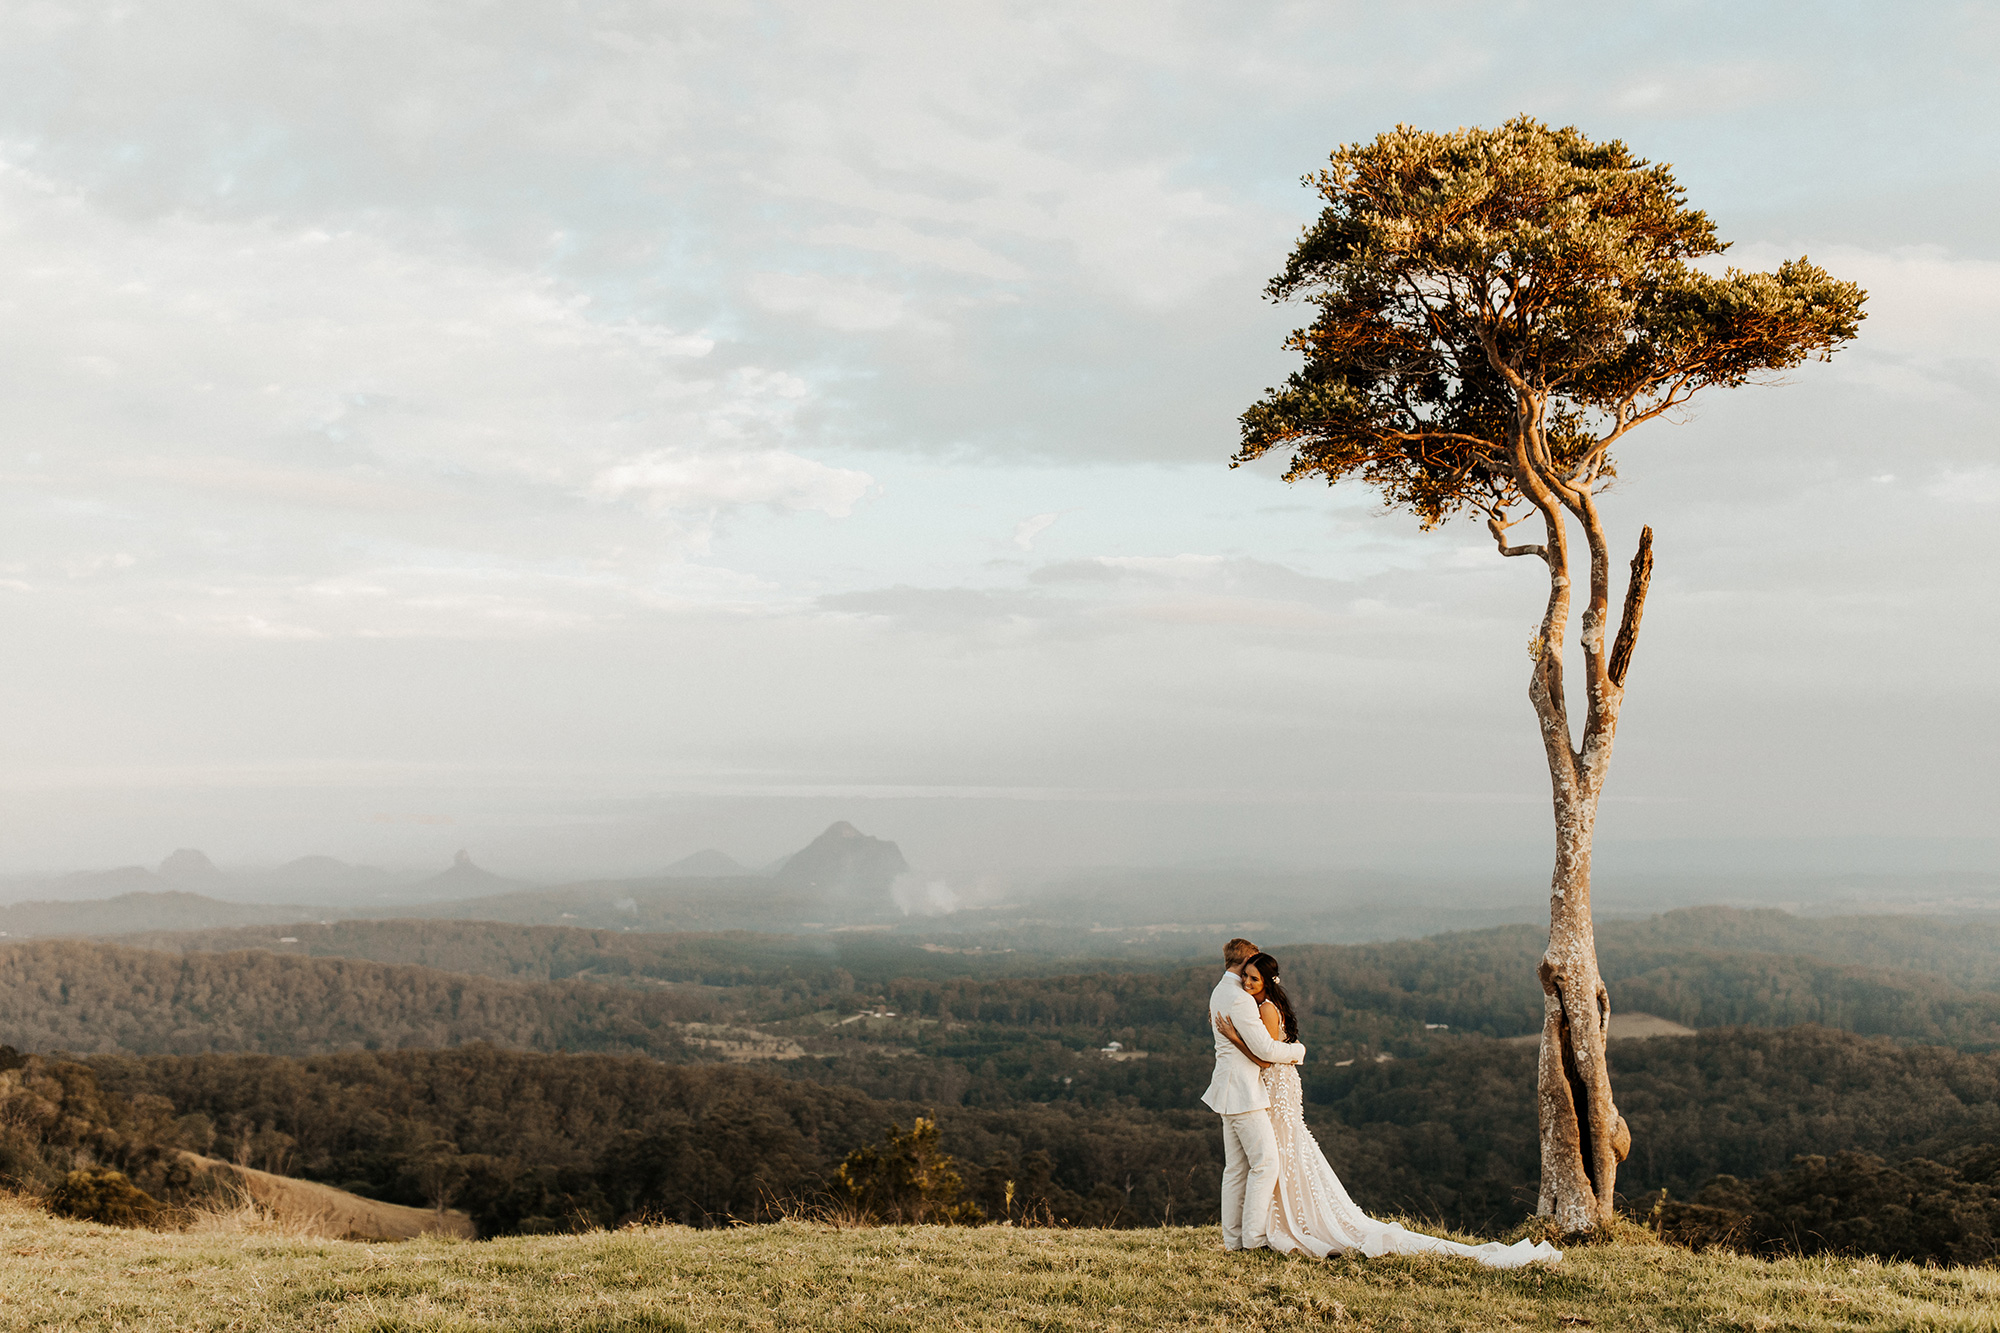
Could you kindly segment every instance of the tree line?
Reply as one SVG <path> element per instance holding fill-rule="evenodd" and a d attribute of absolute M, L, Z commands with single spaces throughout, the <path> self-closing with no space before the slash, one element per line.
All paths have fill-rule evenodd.
<path fill-rule="evenodd" d="M 931 1118 L 964 1183 L 962 1197 L 991 1218 L 1034 1216 L 1088 1226 L 1213 1221 L 1221 1142 L 1207 1111 L 1055 1101 L 973 1105 L 900 1099 L 745 1067 L 668 1065 L 637 1056 L 532 1054 L 475 1045 L 450 1050 L 354 1052 L 298 1058 L 252 1055 L 27 1057 L 30 1075 L 0 1073 L 0 1163 L 11 1176 L 32 1177 L 23 1145 L 40 1132 L 63 1164 L 89 1160 L 142 1170 L 165 1149 L 185 1148 L 419 1207 L 445 1201 L 472 1211 L 486 1235 L 661 1216 L 697 1224 L 764 1219 L 826 1193 L 838 1167 L 889 1129 Z M 1870 1152 L 1888 1162 L 1939 1160 L 2000 1141 L 2000 1056 L 1903 1045 L 1803 1027 L 1786 1031 L 1732 1030 L 1614 1045 L 1612 1057 L 1636 1140 L 1626 1174 L 1628 1199 L 1649 1207 L 1648 1190 L 1687 1200 L 1720 1175 L 1754 1181 L 1811 1154 Z M 1310 1120 L 1328 1156 L 1362 1206 L 1479 1231 L 1503 1230 L 1533 1208 L 1537 1163 L 1531 1048 L 1466 1041 L 1419 1059 L 1337 1069 L 1308 1063 Z"/>
<path fill-rule="evenodd" d="M 443 1047 L 476 1040 L 519 1048 L 632 1051 L 670 1060 L 694 1058 L 678 1025 L 711 1017 L 717 1009 L 711 997 L 699 992 L 637 991 L 578 982 L 525 984 L 417 967 L 344 959 L 300 958 L 265 951 L 176 955 L 80 941 L 37 941 L 0 948 L 0 1041 L 27 1050 L 158 1052 L 251 1051 L 298 1054 L 344 1049 Z"/>
<path fill-rule="evenodd" d="M 32 1058 L 107 1097 L 154 1108 L 153 1131 L 169 1144 L 400 1203 L 465 1207 L 484 1234 L 549 1231 L 654 1217 L 701 1225 L 766 1220 L 825 1198 L 848 1157 L 881 1141 L 892 1125 L 912 1125 L 931 1109 L 741 1067 L 665 1065 L 639 1057 L 531 1054 L 475 1045 L 444 1051 L 363 1052 L 300 1058 L 220 1055 L 92 1058 L 83 1064 Z M 936 1119 L 964 1182 L 963 1197 L 989 1218 L 1034 1218 L 1077 1225 L 1133 1225 L 1212 1220 L 1219 1149 L 1206 1112 L 1153 1113 L 1019 1105 L 1002 1109 L 938 1108 Z"/>
<path fill-rule="evenodd" d="M 1663 1194 L 1642 1215 L 1669 1239 L 1698 1248 L 1721 1245 L 1767 1256 L 1848 1252 L 1929 1265 L 1980 1265 L 2000 1260 L 2000 1149 L 1978 1144 L 1946 1154 L 1943 1161 L 1917 1158 L 1894 1164 L 1875 1154 L 1851 1151 L 1801 1156 L 1791 1167 L 1748 1182 L 1725 1174 L 1709 1182 L 1688 1202 Z"/>
<path fill-rule="evenodd" d="M 686 1023 L 756 1024 L 807 1049 L 795 1072 L 822 1082 L 855 1082 L 885 1096 L 941 1097 L 970 1104 L 1069 1100 L 1167 1109 L 1185 1105 L 1211 1042 L 1200 1020 L 1213 966 L 1047 976 L 868 976 L 801 954 L 799 940 L 660 938 L 441 922 L 442 933 L 404 939 L 403 954 L 466 967 L 512 949 L 511 979 L 421 964 L 252 950 L 171 954 L 98 942 L 40 941 L 0 946 L 0 1039 L 23 1049 L 142 1053 L 249 1051 L 301 1055 L 341 1050 L 443 1047 L 476 1040 L 514 1049 L 644 1053 L 672 1063 L 713 1059 L 715 1053 L 687 1039 Z M 1646 1010 L 1696 1026 L 1812 1024 L 1980 1050 L 2000 1046 L 2000 994 L 1958 988 L 1943 978 L 1791 955 L 1606 944 L 1601 957 L 1617 1010 Z M 1393 945 L 1286 948 L 1284 971 L 1316 1062 L 1419 1056 L 1462 1035 L 1531 1031 L 1541 1001 L 1528 966 L 1538 945 L 1531 929 L 1505 928 Z M 658 971 L 680 950 L 683 981 L 648 975 L 608 985 L 606 956 L 625 938 Z M 824 1016 L 893 1009 L 896 1020 L 838 1024 Z M 1097 1051 L 1114 1040 L 1148 1058 L 1110 1063 Z M 384 930 L 369 939 L 383 953 L 398 937 Z M 883 972 L 896 970 L 894 953 L 875 959 Z"/>

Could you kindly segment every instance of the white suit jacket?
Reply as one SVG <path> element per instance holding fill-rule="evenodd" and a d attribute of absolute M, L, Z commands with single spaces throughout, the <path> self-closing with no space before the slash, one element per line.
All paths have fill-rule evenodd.
<path fill-rule="evenodd" d="M 1219 1031 L 1213 1031 L 1213 1014 L 1225 1014 L 1232 1018 L 1237 1031 L 1249 1049 L 1270 1063 L 1302 1064 L 1305 1053 L 1303 1044 L 1274 1041 L 1269 1035 L 1254 1000 L 1244 991 L 1239 975 L 1225 971 L 1210 998 L 1210 1023 L 1216 1046 L 1216 1063 L 1211 1083 L 1201 1100 L 1218 1114 L 1231 1115 L 1269 1109 L 1269 1097 L 1260 1079 L 1260 1068 Z"/>

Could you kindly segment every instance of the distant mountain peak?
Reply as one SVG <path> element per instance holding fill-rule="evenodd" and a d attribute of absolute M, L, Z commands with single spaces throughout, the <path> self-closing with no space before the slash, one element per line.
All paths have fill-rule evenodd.
<path fill-rule="evenodd" d="M 461 848 L 455 853 L 452 866 L 420 882 L 419 887 L 434 891 L 445 890 L 470 896 L 475 893 L 498 891 L 521 887 L 521 881 L 497 875 L 477 865 L 471 858 L 467 849 Z"/>
<path fill-rule="evenodd" d="M 781 883 L 798 888 L 814 889 L 832 902 L 862 908 L 883 908 L 892 904 L 891 888 L 897 877 L 910 873 L 908 864 L 896 843 L 864 834 L 847 821 L 833 823 L 809 845 L 788 859 L 773 877 Z"/>
<path fill-rule="evenodd" d="M 164 877 L 177 880 L 212 880 L 222 878 L 222 873 L 204 852 L 189 848 L 180 848 L 164 859 L 158 868 L 158 873 Z"/>
<path fill-rule="evenodd" d="M 750 875 L 750 871 L 735 859 L 718 850 L 710 848 L 701 850 L 679 860 L 664 869 L 663 876 L 669 878 L 732 878 Z"/>

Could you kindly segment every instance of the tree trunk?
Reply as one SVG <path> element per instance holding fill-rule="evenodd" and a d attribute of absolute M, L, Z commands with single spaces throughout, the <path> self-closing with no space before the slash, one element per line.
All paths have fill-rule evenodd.
<path fill-rule="evenodd" d="M 1551 885 L 1549 943 L 1538 972 L 1546 1003 L 1538 1066 L 1538 1118 L 1541 1152 L 1541 1188 L 1538 1213 L 1552 1218 L 1564 1234 L 1588 1230 L 1613 1217 L 1617 1166 L 1630 1153 L 1630 1133 L 1613 1100 L 1607 1062 L 1610 1001 L 1597 966 L 1590 901 L 1592 843 L 1598 804 L 1651 565 L 1651 531 L 1646 529 L 1634 561 L 1621 630 L 1607 660 L 1604 641 L 1608 609 L 1608 570 L 1593 507 L 1582 506 L 1591 558 L 1591 578 L 1582 634 L 1589 701 L 1581 749 L 1572 750 L 1563 682 L 1562 644 L 1569 606 L 1565 545 L 1556 515 L 1551 518 L 1551 597 L 1538 638 L 1530 694 L 1543 734 L 1552 779 L 1557 855 Z"/>
<path fill-rule="evenodd" d="M 1590 850 L 1596 800 L 1575 791 L 1557 797 L 1558 853 L 1552 882 L 1550 938 L 1539 972 L 1546 1001 L 1538 1070 L 1538 1116 L 1541 1146 L 1541 1190 L 1538 1213 L 1552 1217 L 1561 1231 L 1571 1233 L 1590 1229 L 1613 1215 L 1616 1168 L 1630 1150 L 1629 1132 L 1613 1101 L 1606 1058 L 1610 1001 L 1598 971 L 1590 907 Z"/>

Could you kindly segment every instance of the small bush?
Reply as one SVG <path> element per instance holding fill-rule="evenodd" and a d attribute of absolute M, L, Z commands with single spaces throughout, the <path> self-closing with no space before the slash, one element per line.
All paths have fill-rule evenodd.
<path fill-rule="evenodd" d="M 898 1124 L 889 1126 L 881 1147 L 869 1146 L 853 1151 L 835 1173 L 831 1191 L 835 1204 L 852 1213 L 857 1220 L 978 1225 L 985 1217 L 977 1204 L 957 1200 L 963 1183 L 952 1158 L 940 1152 L 941 1134 L 935 1121 L 918 1117 L 906 1134 Z"/>
<path fill-rule="evenodd" d="M 70 1171 L 63 1181 L 47 1196 L 46 1204 L 53 1211 L 67 1217 L 125 1227 L 150 1227 L 161 1223 L 167 1211 L 164 1204 L 133 1184 L 123 1173 L 99 1167 Z"/>

